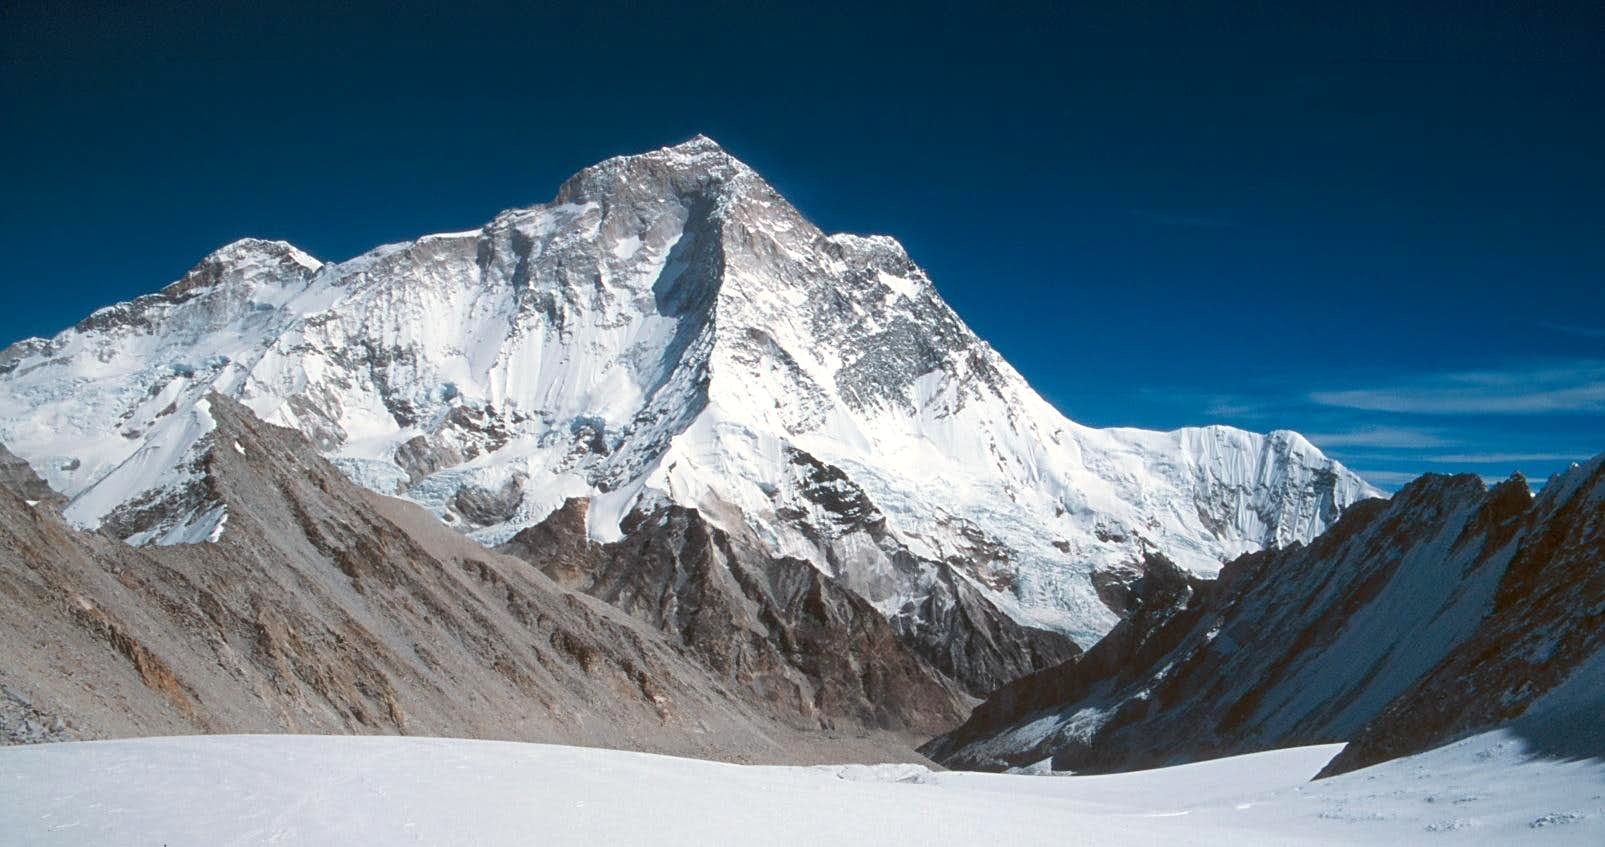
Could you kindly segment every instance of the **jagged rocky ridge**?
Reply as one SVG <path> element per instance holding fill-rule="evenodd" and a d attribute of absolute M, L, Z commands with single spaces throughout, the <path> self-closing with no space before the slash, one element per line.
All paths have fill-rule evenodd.
<path fill-rule="evenodd" d="M 1605 455 L 1549 481 L 1519 530 L 1521 541 L 1494 592 L 1492 609 L 1469 637 L 1352 736 L 1348 745 L 1323 771 L 1322 776 L 1342 773 L 1444 744 L 1507 723 L 1539 754 L 1569 758 L 1605 758 Z"/>
<path fill-rule="evenodd" d="M 522 561 L 485 549 L 412 504 L 358 489 L 295 431 L 264 424 L 227 397 L 212 395 L 193 409 L 211 424 L 196 446 L 195 484 L 204 500 L 227 508 L 216 543 L 131 547 L 109 535 L 73 528 L 24 481 L 0 477 L 0 594 L 0 732 L 7 743 L 207 732 L 398 733 L 588 744 L 745 761 L 848 760 L 908 757 L 907 738 L 952 723 L 965 705 L 962 695 L 892 637 L 885 620 L 860 612 L 850 625 L 832 617 L 809 621 L 811 638 L 855 646 L 824 670 L 796 664 L 718 666 L 703 653 L 596 599 L 563 589 Z M 699 623 L 716 626 L 731 645 L 743 620 L 723 620 L 724 609 L 705 609 Z M 659 540 L 627 533 L 624 543 L 652 547 Z"/>
<path fill-rule="evenodd" d="M 1056 629 L 1088 645 L 1118 620 L 1091 581 L 1101 571 L 1122 582 L 1154 550 L 1203 575 L 1240 553 L 1311 539 L 1372 488 L 1290 431 L 1258 435 L 1218 426 L 1165 433 L 1080 427 L 1052 408 L 944 303 L 927 277 L 891 238 L 823 234 L 747 166 L 702 137 L 672 148 L 605 161 L 567 180 L 550 204 L 504 212 L 481 228 L 382 247 L 346 262 L 324 263 L 285 243 L 245 240 L 223 247 L 163 291 L 98 311 L 53 339 L 28 339 L 0 352 L 0 438 L 70 498 L 67 517 L 142 544 L 203 541 L 218 533 L 225 515 L 197 483 L 195 450 L 207 422 L 193 411 L 210 390 L 237 398 L 266 420 L 298 429 L 363 486 L 408 497 L 486 544 L 501 544 L 575 497 L 589 497 L 588 532 L 602 543 L 619 539 L 626 516 L 661 499 L 694 509 L 721 531 L 757 540 L 770 556 L 812 562 L 920 638 L 934 640 L 987 604 L 1019 623 Z"/>
<path fill-rule="evenodd" d="M 1133 592 L 1135 611 L 1085 655 L 1006 685 L 977 708 L 966 723 L 921 749 L 950 767 L 999 769 L 1051 760 L 1055 769 L 1098 772 L 1126 770 L 1297 745 L 1354 740 L 1330 768 L 1339 771 L 1423 750 L 1508 721 L 1585 668 L 1598 683 L 1605 630 L 1605 461 L 1604 456 L 1551 480 L 1536 499 L 1519 475 L 1488 490 L 1477 476 L 1424 476 L 1387 500 L 1358 503 L 1312 544 L 1246 555 L 1226 565 L 1217 580 L 1200 580 L 1171 567 L 1153 567 Z M 1597 710 L 1583 721 L 1597 741 L 1603 728 Z"/>
<path fill-rule="evenodd" d="M 927 724 L 958 713 L 962 698 L 943 689 L 943 681 L 901 644 L 886 620 L 865 601 L 803 561 L 767 558 L 755 550 L 738 551 L 727 534 L 710 526 L 696 511 L 672 505 L 630 515 L 624 523 L 625 538 L 609 544 L 594 543 L 585 532 L 585 500 L 572 500 L 540 524 L 523 531 L 499 549 L 529 561 L 564 586 L 583 591 L 647 621 L 698 656 L 717 674 L 751 679 L 756 695 L 774 698 L 803 713 L 852 713 L 864 725 L 906 726 L 906 713 L 935 704 Z M 878 713 L 885 708 L 903 713 L 888 721 Z"/>
<path fill-rule="evenodd" d="M 961 582 L 950 589 L 957 602 L 945 613 L 962 619 L 946 621 L 940 614 L 899 616 L 889 621 L 870 604 L 804 560 L 767 555 L 756 543 L 736 539 L 708 523 L 697 511 L 666 503 L 625 517 L 623 540 L 604 544 L 590 539 L 585 529 L 588 501 L 575 499 L 497 549 L 534 564 L 559 583 L 602 599 L 650 623 L 698 653 L 715 671 L 780 676 L 775 669 L 797 668 L 816 681 L 813 698 L 839 700 L 835 686 L 864 690 L 859 706 L 878 709 L 897 701 L 943 702 L 936 682 L 948 676 L 978 697 L 1030 670 L 1053 665 L 1081 651 L 1064 635 L 1015 625 Z M 801 692 L 783 682 L 760 686 L 776 697 L 797 698 Z M 943 673 L 934 675 L 903 648 L 905 643 Z M 914 619 L 929 623 L 929 633 L 903 630 Z"/>

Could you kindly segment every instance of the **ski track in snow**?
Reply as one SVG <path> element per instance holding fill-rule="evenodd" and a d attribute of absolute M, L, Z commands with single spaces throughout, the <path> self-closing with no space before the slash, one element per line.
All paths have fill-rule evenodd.
<path fill-rule="evenodd" d="M 916 765 L 753 767 L 618 751 L 518 743 L 388 737 L 210 736 L 41 745 L 0 750 L 0 841 L 34 845 L 120 844 L 211 845 L 284 844 L 735 844 L 768 845 L 973 843 L 977 838 L 1021 844 L 1297 845 L 1302 844 L 1503 844 L 1592 845 L 1605 843 L 1605 763 L 1595 760 L 1565 762 L 1530 758 L 1513 735 L 1497 732 L 1337 778 L 1306 782 L 1342 745 L 1294 748 L 1144 772 L 1084 777 L 933 772 Z"/>

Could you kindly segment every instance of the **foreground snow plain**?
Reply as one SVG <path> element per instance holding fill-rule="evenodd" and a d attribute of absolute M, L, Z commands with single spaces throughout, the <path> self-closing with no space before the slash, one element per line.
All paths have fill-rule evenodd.
<path fill-rule="evenodd" d="M 782 845 L 975 843 L 976 838 L 1015 844 L 1098 845 L 1498 844 L 1593 845 L 1605 843 L 1605 762 L 1541 760 L 1530 756 L 1516 736 L 1500 731 L 1340 777 L 1308 783 L 1341 745 L 1295 748 L 1145 772 L 1085 777 L 932 772 L 918 765 L 754 767 L 608 750 L 515 743 L 385 737 L 211 736 L 59 744 L 0 749 L 0 843 L 34 845 L 124 844 L 207 845 L 316 844 L 588 845 L 617 843 Z"/>

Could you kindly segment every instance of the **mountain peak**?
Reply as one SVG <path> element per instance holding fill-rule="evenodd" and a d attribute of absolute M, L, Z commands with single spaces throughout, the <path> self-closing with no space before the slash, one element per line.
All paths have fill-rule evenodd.
<path fill-rule="evenodd" d="M 745 184 L 759 184 L 761 180 L 751 168 L 731 155 L 710 137 L 700 134 L 684 142 L 641 153 L 616 156 L 581 170 L 560 187 L 556 199 L 558 203 L 606 202 L 653 200 L 667 196 L 682 198 L 709 197 L 725 194 L 730 188 Z"/>
<path fill-rule="evenodd" d="M 705 153 L 726 153 L 724 149 L 717 141 L 705 134 L 699 133 L 681 143 L 664 148 L 670 150 L 688 154 Z"/>
<path fill-rule="evenodd" d="M 287 241 L 245 237 L 229 243 L 211 252 L 198 263 L 197 268 L 210 264 L 233 266 L 263 262 L 294 264 L 311 271 L 321 268 L 324 263 Z"/>
<path fill-rule="evenodd" d="M 235 240 L 211 252 L 186 273 L 184 277 L 163 289 L 160 294 L 168 298 L 185 297 L 198 290 L 208 288 L 229 280 L 274 277 L 281 275 L 304 276 L 323 268 L 324 263 L 286 241 L 249 238 Z"/>
<path fill-rule="evenodd" d="M 705 167 L 723 164 L 733 165 L 748 171 L 752 170 L 739 160 L 720 144 L 709 136 L 700 133 L 685 141 L 660 148 L 656 150 L 622 157 L 628 159 L 647 157 L 664 157 L 679 165 L 695 167 Z"/>
<path fill-rule="evenodd" d="M 223 259 L 235 257 L 261 254 L 268 255 L 284 255 L 296 253 L 305 254 L 288 241 L 253 237 L 243 237 L 230 242 L 218 248 L 207 255 L 206 259 Z"/>

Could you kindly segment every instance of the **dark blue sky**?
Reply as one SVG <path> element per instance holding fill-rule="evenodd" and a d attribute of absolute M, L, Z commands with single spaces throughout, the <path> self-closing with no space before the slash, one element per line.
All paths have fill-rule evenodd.
<path fill-rule="evenodd" d="M 219 244 L 246 235 L 286 238 L 324 259 L 344 259 L 379 243 L 478 225 L 502 208 L 548 200 L 562 179 L 587 163 L 708 133 L 756 168 L 825 229 L 888 233 L 901 239 L 957 310 L 1068 415 L 1093 425 L 1294 427 L 1387 488 L 1423 469 L 1545 475 L 1605 447 L 1605 9 L 1593 2 L 1337 5 L 1121 3 L 1117 12 L 939 4 L 868 9 L 747 2 L 666 11 L 668 4 L 592 3 L 538 12 L 476 3 L 474 12 L 414 6 L 262 9 L 227 3 L 6 3 L 0 6 L 0 154 L 3 182 L 0 342 L 59 331 L 98 306 L 160 288 Z"/>

